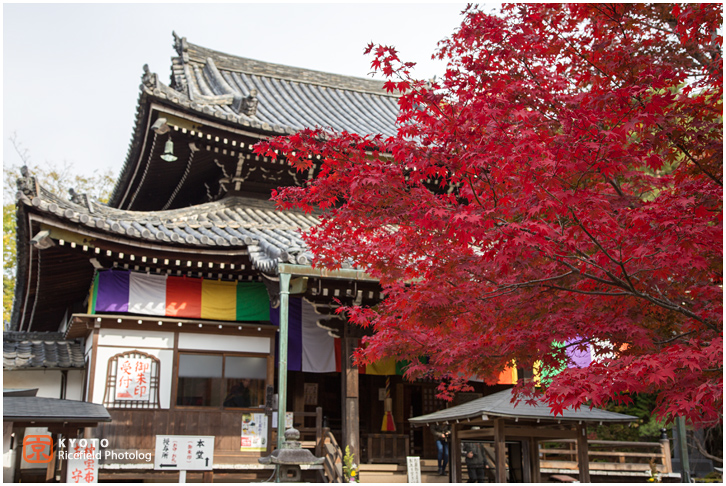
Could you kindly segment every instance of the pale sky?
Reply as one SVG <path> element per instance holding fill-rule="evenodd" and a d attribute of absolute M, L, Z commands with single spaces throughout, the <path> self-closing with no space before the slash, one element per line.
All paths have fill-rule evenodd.
<path fill-rule="evenodd" d="M 124 163 L 133 129 L 143 65 L 147 64 L 163 83 L 169 84 L 173 45 L 172 30 L 194 44 L 248 58 L 334 73 L 362 77 L 368 77 L 371 58 L 362 54 L 368 42 L 396 46 L 403 60 L 417 62 L 416 76 L 427 79 L 443 72 L 445 64 L 430 60 L 438 41 L 449 36 L 460 23 L 464 3 L 351 4 L 345 3 L 310 4 L 298 3 L 168 4 L 3 4 L 3 164 L 20 164 L 20 159 L 8 140 L 14 133 L 29 153 L 32 164 L 39 165 L 47 161 L 72 163 L 76 172 L 111 169 L 116 176 Z"/>

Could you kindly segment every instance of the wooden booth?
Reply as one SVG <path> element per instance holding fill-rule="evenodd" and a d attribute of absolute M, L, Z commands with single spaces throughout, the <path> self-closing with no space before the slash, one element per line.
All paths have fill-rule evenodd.
<path fill-rule="evenodd" d="M 542 482 L 540 467 L 541 443 L 552 440 L 571 439 L 575 442 L 579 477 L 580 482 L 590 482 L 588 451 L 587 426 L 602 423 L 625 423 L 634 421 L 638 418 L 594 408 L 582 407 L 578 410 L 566 409 L 562 415 L 554 416 L 547 405 L 540 402 L 535 405 L 529 405 L 523 402 L 516 405 L 512 402 L 512 390 L 508 389 L 463 404 L 409 419 L 413 426 L 430 426 L 436 424 L 447 424 L 451 427 L 450 452 L 451 465 L 450 470 L 451 482 L 463 482 L 464 470 L 462 463 L 462 446 L 468 443 L 480 447 L 484 458 L 484 469 L 490 477 L 488 482 L 518 482 L 533 483 Z"/>
<path fill-rule="evenodd" d="M 111 416 L 102 405 L 81 401 L 34 396 L 38 389 L 31 390 L 11 390 L 3 392 L 3 414 L 4 438 L 7 442 L 3 452 L 8 455 L 11 463 L 4 466 L 7 473 L 4 478 L 4 482 L 53 482 L 60 476 L 60 482 L 64 482 L 69 474 L 70 461 L 58 453 L 68 453 L 72 448 L 67 444 L 68 439 L 78 439 L 82 437 L 84 429 L 88 427 L 95 427 L 100 423 L 111 422 Z M 91 482 L 97 479 L 97 466 L 86 473 Z M 59 438 L 67 439 L 64 446 L 57 450 Z M 24 464 L 38 467 L 20 468 Z"/>

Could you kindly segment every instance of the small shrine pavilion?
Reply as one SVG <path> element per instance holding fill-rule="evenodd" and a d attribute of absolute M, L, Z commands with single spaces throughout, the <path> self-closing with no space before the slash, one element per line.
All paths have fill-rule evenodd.
<path fill-rule="evenodd" d="M 415 426 L 422 426 L 445 423 L 451 426 L 451 470 L 452 482 L 462 482 L 462 465 L 459 459 L 462 441 L 473 441 L 483 447 L 484 453 L 491 464 L 494 482 L 501 483 L 510 482 L 541 483 L 539 448 L 540 442 L 557 439 L 576 439 L 579 482 L 590 482 L 588 452 L 587 425 L 607 423 L 627 423 L 636 421 L 637 417 L 594 408 L 565 409 L 561 415 L 554 416 L 547 404 L 540 401 L 533 405 L 524 402 L 514 403 L 511 388 L 478 399 L 429 414 L 410 418 L 409 422 Z"/>

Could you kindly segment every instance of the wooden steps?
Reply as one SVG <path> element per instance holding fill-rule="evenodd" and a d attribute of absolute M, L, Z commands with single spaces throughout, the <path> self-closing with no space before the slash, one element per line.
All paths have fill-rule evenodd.
<path fill-rule="evenodd" d="M 391 464 L 363 464 L 359 466 L 360 478 L 360 483 L 408 483 L 407 468 L 405 465 Z M 449 483 L 449 476 L 439 476 L 437 473 L 437 460 L 421 460 L 421 483 Z"/>

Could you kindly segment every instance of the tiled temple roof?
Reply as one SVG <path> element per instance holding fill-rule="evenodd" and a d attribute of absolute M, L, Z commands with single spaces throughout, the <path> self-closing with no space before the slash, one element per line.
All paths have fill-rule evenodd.
<path fill-rule="evenodd" d="M 196 45 L 174 34 L 174 46 L 178 55 L 172 58 L 171 79 L 168 85 L 161 81 L 161 77 L 144 66 L 134 129 L 124 164 L 109 202 L 110 206 L 129 209 L 152 210 L 197 204 L 205 200 L 202 189 L 206 183 L 215 193 L 222 166 L 228 170 L 238 162 L 237 152 L 243 143 L 246 151 L 259 140 L 271 136 L 292 134 L 304 128 L 320 127 L 364 135 L 395 136 L 399 96 L 385 92 L 381 81 L 320 72 L 234 56 Z M 173 129 L 175 155 L 181 158 L 175 165 L 164 162 L 159 157 L 167 139 L 152 125 L 163 117 Z M 244 182 L 244 190 L 264 194 L 280 185 L 296 185 L 295 181 L 266 179 L 259 171 Z M 135 194 L 151 190 L 156 195 L 140 202 Z M 165 184 L 178 185 L 173 197 L 167 193 Z M 195 161 L 184 170 L 184 159 Z M 209 147 L 200 145 L 202 136 Z"/>
<path fill-rule="evenodd" d="M 79 342 L 75 341 L 63 340 L 60 333 L 35 333 L 3 332 L 3 370 L 30 369 L 51 369 L 84 368 L 85 364 L 83 351 Z"/>
<path fill-rule="evenodd" d="M 252 128 L 277 134 L 291 134 L 303 128 L 319 126 L 363 135 L 372 134 L 394 135 L 396 117 L 398 112 L 397 97 L 382 90 L 383 82 L 285 66 L 230 55 L 192 44 L 174 34 L 175 46 L 178 56 L 172 59 L 171 87 L 158 81 L 158 76 L 146 70 L 142 87 L 146 93 L 200 113 L 215 117 L 238 126 Z"/>
<path fill-rule="evenodd" d="M 34 183 L 27 182 L 25 186 L 27 190 L 18 192 L 18 202 L 33 207 L 37 211 L 114 236 L 122 235 L 129 239 L 165 245 L 205 248 L 230 247 L 246 248 L 254 268 L 268 274 L 276 274 L 278 263 L 310 264 L 312 256 L 299 236 L 302 232 L 319 222 L 315 216 L 299 212 L 275 210 L 273 202 L 239 197 L 229 197 L 213 202 L 185 208 L 163 211 L 129 211 L 109 207 L 84 195 L 74 195 L 72 201 L 58 197 Z"/>

